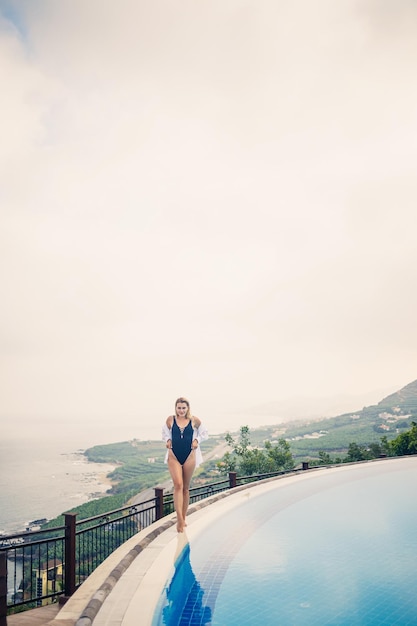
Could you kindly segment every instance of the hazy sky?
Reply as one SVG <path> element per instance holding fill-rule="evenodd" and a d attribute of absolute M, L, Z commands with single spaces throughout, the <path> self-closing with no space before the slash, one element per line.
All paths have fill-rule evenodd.
<path fill-rule="evenodd" d="M 121 430 L 159 423 L 171 412 L 176 396 L 188 395 L 195 413 L 217 430 L 231 427 L 228 416 L 248 410 L 256 423 L 257 406 L 310 399 L 319 413 L 338 397 L 347 410 L 360 409 L 372 393 L 375 401 L 416 379 L 417 327 L 417 3 L 413 0 L 155 0 L 0 0 L 0 105 L 1 419 L 12 428 L 22 420 L 103 424 L 117 420 Z"/>

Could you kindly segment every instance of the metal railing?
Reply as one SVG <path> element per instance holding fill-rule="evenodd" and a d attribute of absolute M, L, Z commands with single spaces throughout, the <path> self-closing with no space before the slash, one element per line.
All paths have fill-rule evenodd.
<path fill-rule="evenodd" d="M 163 496 L 162 490 L 155 489 L 155 497 L 139 504 L 127 506 L 79 521 L 76 520 L 76 514 L 69 513 L 64 516 L 65 522 L 62 526 L 0 536 L 0 626 L 3 626 L 2 620 L 8 612 L 15 612 L 55 602 L 61 597 L 63 601 L 74 593 L 76 589 L 112 552 L 140 530 L 148 526 L 161 517 L 162 506 L 160 501 Z"/>
<path fill-rule="evenodd" d="M 64 515 L 64 525 L 52 528 L 43 527 L 42 529 L 0 536 L 0 626 L 5 626 L 7 613 L 33 608 L 58 601 L 65 602 L 94 570 L 117 548 L 142 529 L 174 511 L 173 494 L 168 492 L 165 496 L 162 488 L 155 488 L 155 497 L 139 504 L 129 505 L 100 515 L 77 521 L 75 512 Z M 190 489 L 190 504 L 245 483 L 252 482 L 294 471 L 290 470 L 238 478 L 234 472 L 230 472 L 227 479 Z M 308 469 L 308 464 L 303 464 L 303 469 Z"/>

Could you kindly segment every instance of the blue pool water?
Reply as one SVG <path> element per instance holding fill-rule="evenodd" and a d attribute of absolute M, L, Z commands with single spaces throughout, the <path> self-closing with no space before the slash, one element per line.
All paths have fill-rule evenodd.
<path fill-rule="evenodd" d="M 257 487 L 246 490 L 247 497 L 184 547 L 166 584 L 154 615 L 153 626 L 232 626 L 237 625 L 331 626 L 417 625 L 417 595 L 416 591 L 417 557 L 417 457 L 357 465 L 308 473 L 308 479 L 275 481 L 268 492 L 257 494 Z"/>

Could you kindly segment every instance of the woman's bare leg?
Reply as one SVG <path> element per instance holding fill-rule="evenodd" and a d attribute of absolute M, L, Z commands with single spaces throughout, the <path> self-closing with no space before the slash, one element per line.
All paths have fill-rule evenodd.
<path fill-rule="evenodd" d="M 173 452 L 170 452 L 168 458 L 168 467 L 173 481 L 174 495 L 174 506 L 177 516 L 177 532 L 183 532 L 184 525 L 183 504 L 183 468 L 175 456 Z"/>
<path fill-rule="evenodd" d="M 195 469 L 196 461 L 194 449 L 190 454 L 182 467 L 183 481 L 182 509 L 182 514 L 185 526 L 186 526 L 185 519 L 189 504 L 189 490 L 192 476 Z"/>

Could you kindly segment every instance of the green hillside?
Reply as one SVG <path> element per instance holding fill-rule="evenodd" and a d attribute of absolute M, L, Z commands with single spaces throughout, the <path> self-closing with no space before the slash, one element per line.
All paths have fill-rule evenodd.
<path fill-rule="evenodd" d="M 250 434 L 251 445 L 262 446 L 265 440 L 273 442 L 283 437 L 290 443 L 291 451 L 296 462 L 318 458 L 319 452 L 343 455 L 349 449 L 349 444 L 368 445 L 381 442 L 381 437 L 386 437 L 390 441 L 409 428 L 412 420 L 417 420 L 417 380 L 382 400 L 376 405 L 365 407 L 357 411 L 330 418 L 265 426 L 252 430 Z M 118 466 L 108 477 L 114 482 L 110 494 L 119 494 L 154 486 L 167 479 L 169 475 L 164 461 L 165 449 L 161 441 L 142 441 L 136 439 L 125 442 L 95 446 L 89 449 L 85 453 L 89 461 L 111 463 Z M 198 471 L 196 477 L 209 478 L 209 469 L 215 467 L 216 461 L 207 461 Z M 225 434 L 207 440 L 204 444 L 205 453 L 211 450 L 220 442 L 224 440 Z"/>
<path fill-rule="evenodd" d="M 417 414 L 417 380 L 402 388 L 401 390 L 388 396 L 379 402 L 377 406 L 384 408 L 400 407 L 402 411 L 406 413 L 409 412 L 416 416 Z"/>
<path fill-rule="evenodd" d="M 167 469 L 164 463 L 164 450 L 162 442 L 148 441 L 140 441 L 136 439 L 131 441 L 95 446 L 86 450 L 85 454 L 90 462 L 100 462 L 118 465 L 107 477 L 114 483 L 110 493 L 116 494 L 133 489 L 141 490 L 155 485 L 166 477 Z"/>
<path fill-rule="evenodd" d="M 390 441 L 409 428 L 412 420 L 417 420 L 417 380 L 395 393 L 388 396 L 375 405 L 369 406 L 357 411 L 330 418 L 305 422 L 298 422 L 285 425 L 285 431 L 283 435 L 290 443 L 292 452 L 296 459 L 309 456 L 315 458 L 319 451 L 344 453 L 352 442 L 362 445 L 367 445 L 380 442 L 381 437 L 385 436 Z"/>

